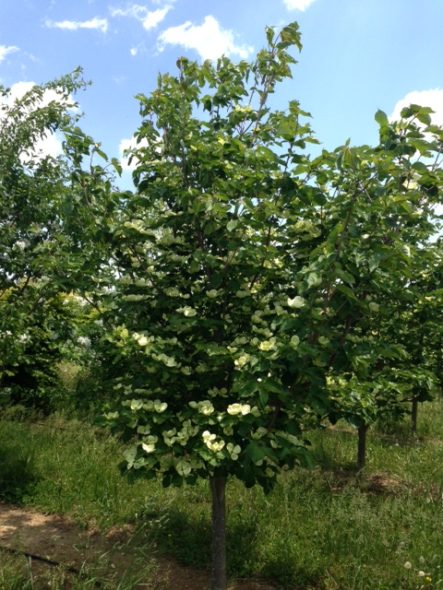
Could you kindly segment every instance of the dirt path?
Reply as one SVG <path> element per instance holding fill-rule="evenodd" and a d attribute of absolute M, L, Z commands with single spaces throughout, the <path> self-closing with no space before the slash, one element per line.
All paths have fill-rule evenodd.
<path fill-rule="evenodd" d="M 126 576 L 146 571 L 145 577 L 137 587 L 146 590 L 206 590 L 210 587 L 208 573 L 203 571 L 181 566 L 172 560 L 152 556 L 134 557 L 134 549 L 128 550 L 132 529 L 128 527 L 111 529 L 105 537 L 97 532 L 84 530 L 68 519 L 55 515 L 45 515 L 37 512 L 0 503 L 0 548 L 42 558 L 48 562 L 36 559 L 32 560 L 38 569 L 53 567 L 49 562 L 58 563 L 67 570 L 93 573 L 100 580 L 107 580 L 116 585 Z M 253 581 L 235 582 L 230 586 L 230 590 L 274 590 L 268 585 Z"/>

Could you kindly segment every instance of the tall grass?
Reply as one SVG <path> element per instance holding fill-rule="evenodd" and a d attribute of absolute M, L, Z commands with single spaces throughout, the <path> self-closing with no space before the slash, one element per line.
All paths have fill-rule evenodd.
<path fill-rule="evenodd" d="M 421 588 L 443 589 L 443 404 L 440 400 L 424 406 L 419 417 L 419 437 L 408 436 L 406 427 L 399 428 L 397 433 L 372 432 L 369 436 L 367 469 L 361 475 L 349 469 L 355 459 L 356 435 L 344 427 L 312 433 L 312 448 L 320 466 L 310 471 L 299 469 L 283 474 L 274 490 L 267 497 L 258 487 L 248 491 L 237 481 L 231 480 L 228 487 L 228 556 L 231 577 L 259 576 L 271 579 L 276 587 L 318 590 L 417 590 Z M 164 490 L 158 482 L 139 480 L 131 485 L 118 471 L 122 448 L 118 441 L 109 434 L 78 421 L 52 416 L 38 423 L 0 420 L 0 499 L 50 512 L 68 515 L 84 526 L 93 525 L 105 530 L 112 526 L 130 522 L 138 527 L 137 538 L 145 551 L 171 554 L 184 563 L 205 568 L 209 563 L 210 531 L 210 507 L 206 481 L 195 486 Z M 0 582 L 5 576 L 5 567 L 20 573 L 20 567 L 0 565 Z M 19 588 L 27 586 L 4 586 L 0 588 Z"/>

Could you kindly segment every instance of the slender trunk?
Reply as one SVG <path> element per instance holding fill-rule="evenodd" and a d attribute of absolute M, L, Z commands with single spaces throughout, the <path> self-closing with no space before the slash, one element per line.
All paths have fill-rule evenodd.
<path fill-rule="evenodd" d="M 358 427 L 358 444 L 357 465 L 357 469 L 361 470 L 365 467 L 366 459 L 366 445 L 368 426 L 366 425 L 362 425 Z"/>
<path fill-rule="evenodd" d="M 411 416 L 411 425 L 412 433 L 416 434 L 417 430 L 417 426 L 418 408 L 418 402 L 417 398 L 412 399 Z"/>
<path fill-rule="evenodd" d="M 210 479 L 210 483 L 212 499 L 212 579 L 211 590 L 226 590 L 227 585 L 226 562 L 226 529 L 225 525 L 226 515 L 225 496 L 226 480 L 226 476 L 215 476 Z"/>

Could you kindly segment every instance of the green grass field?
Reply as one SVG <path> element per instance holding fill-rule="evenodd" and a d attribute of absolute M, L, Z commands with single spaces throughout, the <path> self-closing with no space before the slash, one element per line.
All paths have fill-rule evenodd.
<path fill-rule="evenodd" d="M 231 481 L 228 488 L 228 556 L 230 575 L 234 578 L 262 577 L 281 589 L 344 590 L 394 590 L 443 589 L 443 400 L 423 405 L 420 411 L 418 437 L 409 436 L 406 424 L 389 433 L 376 431 L 369 435 L 367 468 L 361 475 L 350 469 L 356 453 L 356 434 L 344 426 L 312 433 L 312 446 L 319 465 L 311 470 L 300 469 L 283 474 L 273 492 L 266 497 L 259 489 L 246 490 L 238 481 Z M 104 532 L 116 525 L 135 523 L 139 548 L 142 552 L 172 555 L 181 562 L 199 568 L 208 568 L 210 556 L 210 504 L 206 481 L 194 487 L 164 490 L 158 482 L 140 480 L 132 484 L 120 475 L 117 465 L 121 459 L 121 446 L 110 434 L 79 421 L 54 416 L 39 421 L 0 419 L 0 497 L 2 501 L 29 507 L 45 512 L 69 516 L 85 527 L 97 527 Z M 34 588 L 25 560 L 0 553 L 0 590 Z M 75 582 L 74 588 L 94 587 L 84 580 Z M 50 588 L 62 588 L 54 572 Z M 128 583 L 120 589 L 132 587 Z"/>

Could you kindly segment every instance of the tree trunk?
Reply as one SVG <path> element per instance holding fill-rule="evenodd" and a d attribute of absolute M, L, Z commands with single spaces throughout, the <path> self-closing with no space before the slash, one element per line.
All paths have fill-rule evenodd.
<path fill-rule="evenodd" d="M 361 470 L 365 467 L 366 459 L 366 445 L 368 426 L 366 425 L 362 425 L 358 427 L 358 446 L 357 465 L 357 469 Z"/>
<path fill-rule="evenodd" d="M 210 483 L 212 499 L 212 579 L 211 590 L 226 590 L 227 585 L 226 562 L 226 529 L 225 525 L 226 515 L 225 496 L 226 480 L 226 476 L 215 476 L 210 479 Z"/>
<path fill-rule="evenodd" d="M 411 414 L 411 425 L 412 433 L 416 434 L 417 430 L 417 426 L 418 408 L 418 401 L 415 397 L 412 401 Z"/>

